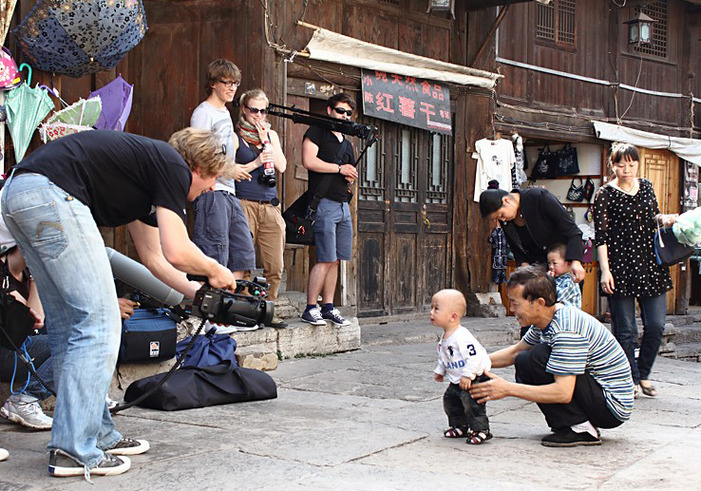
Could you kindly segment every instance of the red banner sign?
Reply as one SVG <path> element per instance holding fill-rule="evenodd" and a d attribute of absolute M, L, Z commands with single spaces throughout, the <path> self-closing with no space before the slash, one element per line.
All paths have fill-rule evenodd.
<path fill-rule="evenodd" d="M 423 79 L 377 71 L 362 70 L 362 83 L 363 111 L 364 115 L 444 134 L 452 134 L 449 89 L 437 83 Z"/>

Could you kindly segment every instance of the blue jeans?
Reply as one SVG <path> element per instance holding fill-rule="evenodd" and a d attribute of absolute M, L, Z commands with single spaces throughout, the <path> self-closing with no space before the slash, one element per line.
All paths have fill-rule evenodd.
<path fill-rule="evenodd" d="M 47 448 L 63 450 L 88 467 L 95 467 L 104 457 L 103 450 L 112 447 L 122 437 L 116 430 L 105 401 L 116 362 L 120 339 L 120 315 L 113 278 L 104 243 L 89 208 L 41 175 L 29 173 L 11 177 L 3 192 L 2 213 L 25 258 L 35 280 L 46 315 L 46 325 L 50 343 L 57 396 L 51 440 Z"/>
<path fill-rule="evenodd" d="M 666 294 L 653 297 L 641 297 L 637 298 L 641 313 L 644 330 L 637 362 L 634 355 L 635 345 L 638 338 L 638 333 L 635 316 L 635 297 L 609 297 L 611 320 L 614 335 L 623 349 L 630 363 L 633 380 L 636 385 L 642 380 L 648 380 L 661 343 L 666 316 Z"/>
<path fill-rule="evenodd" d="M 11 381 L 16 366 L 15 382 L 14 391 L 23 387 L 29 375 L 29 382 L 26 388 L 26 394 L 43 401 L 51 395 L 48 389 L 41 384 L 34 375 L 30 375 L 24 362 L 18 357 L 14 351 L 0 346 L 0 381 L 7 382 Z M 45 335 L 37 335 L 28 337 L 27 350 L 37 374 L 50 388 L 54 389 L 55 385 L 53 373 L 49 338 Z"/>

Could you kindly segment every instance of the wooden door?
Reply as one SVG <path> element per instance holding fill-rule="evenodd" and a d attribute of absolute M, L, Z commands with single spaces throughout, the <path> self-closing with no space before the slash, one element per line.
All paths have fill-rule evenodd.
<path fill-rule="evenodd" d="M 429 307 L 432 294 L 450 284 L 449 266 L 451 262 L 450 210 L 451 196 L 452 138 L 388 122 L 373 121 L 381 130 L 381 140 L 368 151 L 361 165 L 358 199 L 358 314 L 362 316 L 394 315 L 425 311 Z"/>
<path fill-rule="evenodd" d="M 664 214 L 679 213 L 680 209 L 679 182 L 680 177 L 679 168 L 679 158 L 671 152 L 663 150 L 640 149 L 640 163 L 639 176 L 649 179 L 652 183 L 659 204 L 660 212 Z M 667 296 L 667 313 L 674 313 L 676 299 L 679 292 L 677 286 L 679 282 L 680 268 L 678 264 L 669 268 L 674 286 Z"/>

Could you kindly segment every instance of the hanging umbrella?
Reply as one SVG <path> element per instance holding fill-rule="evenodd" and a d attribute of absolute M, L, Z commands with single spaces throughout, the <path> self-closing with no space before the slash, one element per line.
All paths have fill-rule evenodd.
<path fill-rule="evenodd" d="M 98 96 L 102 101 L 102 112 L 95 126 L 98 129 L 103 129 L 123 131 L 130 113 L 132 107 L 133 95 L 133 86 L 127 82 L 120 75 L 112 81 L 98 90 L 90 93 L 90 97 Z"/>
<path fill-rule="evenodd" d="M 44 143 L 71 134 L 83 131 L 92 130 L 100 115 L 102 106 L 101 101 L 99 97 L 92 97 L 87 100 L 83 99 L 52 114 L 40 128 L 40 134 Z"/>
<path fill-rule="evenodd" d="M 147 28 L 142 0 L 40 0 L 30 12 L 12 32 L 16 37 L 22 50 L 35 67 L 45 71 L 65 74 L 77 78 L 100 71 L 112 69 L 143 37 Z"/>
<path fill-rule="evenodd" d="M 88 99 L 81 99 L 77 102 L 68 106 L 63 109 L 52 114 L 46 121 L 50 124 L 59 122 L 91 127 L 97 122 L 101 112 L 102 106 L 100 97 L 91 97 Z"/>
<path fill-rule="evenodd" d="M 12 90 L 7 97 L 5 106 L 7 115 L 7 123 L 14 145 L 15 158 L 17 163 L 21 161 L 25 154 L 31 140 L 32 136 L 38 125 L 54 107 L 53 103 L 47 91 L 39 87 L 31 88 L 31 70 L 27 82 Z"/>

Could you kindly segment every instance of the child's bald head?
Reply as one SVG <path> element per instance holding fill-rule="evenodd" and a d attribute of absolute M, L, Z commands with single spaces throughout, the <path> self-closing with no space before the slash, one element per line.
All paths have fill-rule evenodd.
<path fill-rule="evenodd" d="M 467 306 L 465 297 L 460 291 L 453 289 L 446 289 L 438 291 L 433 297 L 432 302 L 431 321 L 436 325 L 440 327 L 448 327 L 459 324 L 461 318 L 465 315 Z"/>

